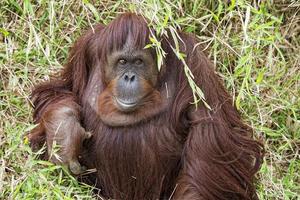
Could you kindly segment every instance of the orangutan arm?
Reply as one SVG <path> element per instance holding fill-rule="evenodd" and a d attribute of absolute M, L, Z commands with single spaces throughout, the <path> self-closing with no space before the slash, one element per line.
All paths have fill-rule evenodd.
<path fill-rule="evenodd" d="M 77 174 L 81 173 L 82 169 L 78 161 L 78 156 L 81 151 L 82 145 L 83 140 L 88 138 L 92 135 L 88 132 L 86 132 L 80 123 L 80 107 L 74 100 L 71 96 L 66 95 L 65 97 L 49 103 L 42 109 L 37 108 L 36 113 L 37 122 L 39 123 L 36 128 L 34 128 L 28 136 L 30 143 L 34 150 L 38 150 L 45 142 L 47 146 L 47 152 L 44 158 L 50 160 L 55 163 L 60 164 L 67 165 L 73 174 Z"/>

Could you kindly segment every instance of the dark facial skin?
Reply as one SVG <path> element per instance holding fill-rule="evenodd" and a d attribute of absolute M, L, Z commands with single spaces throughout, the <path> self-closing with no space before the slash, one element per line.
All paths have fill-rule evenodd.
<path fill-rule="evenodd" d="M 145 97 L 150 93 L 151 93 L 157 82 L 158 70 L 155 64 L 156 63 L 149 50 L 133 50 L 129 47 L 125 47 L 123 50 L 114 52 L 108 56 L 108 64 L 105 69 L 105 80 L 109 83 L 113 83 L 114 85 L 112 92 L 113 97 L 115 106 L 122 112 L 131 112 L 137 109 L 142 103 Z"/>
<path fill-rule="evenodd" d="M 159 74 L 155 59 L 152 55 L 149 49 L 138 49 L 132 45 L 133 43 L 130 36 L 123 49 L 118 51 L 114 51 L 107 56 L 107 63 L 104 67 L 104 78 L 106 85 L 105 89 L 100 94 L 97 99 L 98 99 L 97 112 L 102 121 L 107 125 L 112 126 L 126 126 L 135 124 L 149 119 L 165 110 L 168 104 L 164 89 L 157 88 L 158 76 Z"/>

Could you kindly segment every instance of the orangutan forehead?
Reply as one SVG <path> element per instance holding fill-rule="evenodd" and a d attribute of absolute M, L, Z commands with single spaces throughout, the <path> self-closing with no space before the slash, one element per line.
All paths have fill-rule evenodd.
<path fill-rule="evenodd" d="M 115 55 L 120 55 L 120 54 L 124 55 L 125 54 L 129 56 L 131 55 L 134 56 L 142 56 L 151 52 L 147 49 L 144 49 L 146 43 L 143 45 L 138 45 L 137 46 L 136 41 L 133 35 L 134 34 L 129 33 L 128 34 L 126 38 L 125 43 L 121 46 L 115 47 L 113 52 L 111 53 Z"/>
<path fill-rule="evenodd" d="M 153 59 L 150 50 L 146 49 L 135 49 L 137 48 L 131 45 L 127 45 L 129 46 L 124 46 L 124 48 L 123 49 L 112 52 L 113 53 L 109 56 L 114 59 L 128 58 L 128 59 L 136 57 L 141 58 L 147 60 L 149 59 Z"/>
<path fill-rule="evenodd" d="M 134 43 L 134 39 L 132 34 L 130 31 L 129 34 L 127 36 L 126 41 L 124 45 L 122 50 L 124 51 L 128 51 L 133 50 L 138 48 L 136 47 L 135 47 Z"/>

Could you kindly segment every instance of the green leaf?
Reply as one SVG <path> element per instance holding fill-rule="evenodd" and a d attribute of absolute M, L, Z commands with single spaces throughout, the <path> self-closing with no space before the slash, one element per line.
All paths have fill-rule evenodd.
<path fill-rule="evenodd" d="M 261 83 L 264 77 L 264 71 L 260 71 L 262 72 L 259 72 L 258 77 L 257 75 L 256 83 L 259 84 Z"/>
<path fill-rule="evenodd" d="M 2 28 L 0 28 L 0 34 L 1 32 L 3 36 L 6 37 L 10 34 L 6 29 Z"/>

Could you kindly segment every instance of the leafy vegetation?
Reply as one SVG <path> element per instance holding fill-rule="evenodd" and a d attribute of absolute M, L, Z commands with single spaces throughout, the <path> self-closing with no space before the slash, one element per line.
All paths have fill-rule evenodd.
<path fill-rule="evenodd" d="M 295 0 L 252 1 L 242 0 L 223 1 L 219 0 L 173 0 L 125 1 L 121 0 L 113 1 L 79 1 L 73 0 L 57 1 L 1 0 L 0 5 L 0 199 L 92 199 L 96 197 L 91 188 L 77 181 L 62 168 L 45 161 L 36 160 L 23 135 L 33 128 L 29 95 L 33 85 L 46 79 L 61 68 L 66 60 L 69 48 L 82 32 L 97 23 L 107 24 L 119 13 L 129 11 L 141 13 L 152 21 L 157 32 L 163 34 L 166 28 L 178 28 L 197 35 L 206 52 L 215 65 L 226 86 L 234 98 L 235 103 L 245 119 L 255 130 L 255 137 L 263 141 L 266 149 L 265 161 L 258 175 L 257 187 L 260 199 L 300 199 L 300 86 L 300 3 Z M 153 44 L 159 45 L 159 40 L 153 36 Z"/>

